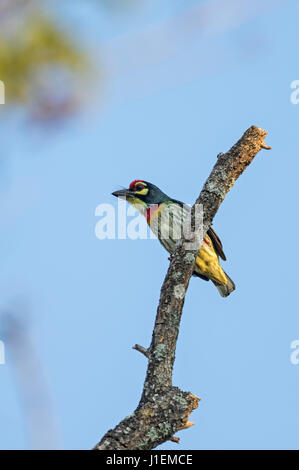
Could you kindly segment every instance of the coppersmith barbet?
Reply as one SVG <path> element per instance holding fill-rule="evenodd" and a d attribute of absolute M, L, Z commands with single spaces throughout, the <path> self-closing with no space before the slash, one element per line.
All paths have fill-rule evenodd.
<path fill-rule="evenodd" d="M 161 243 L 171 255 L 174 251 L 177 243 L 180 238 L 184 221 L 190 213 L 191 208 L 179 201 L 171 198 L 164 193 L 156 186 L 148 182 L 141 180 L 134 180 L 130 185 L 128 189 L 119 190 L 112 193 L 114 196 L 124 198 L 145 216 L 148 224 Z M 221 241 L 213 229 L 210 228 L 205 237 L 196 259 L 195 269 L 193 275 L 201 278 L 207 281 L 212 280 L 222 297 L 227 297 L 235 288 L 235 284 L 224 271 L 219 262 L 219 257 L 226 260 Z"/>

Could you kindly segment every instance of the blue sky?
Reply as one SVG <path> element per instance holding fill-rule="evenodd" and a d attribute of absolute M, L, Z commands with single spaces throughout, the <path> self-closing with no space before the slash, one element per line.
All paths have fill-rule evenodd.
<path fill-rule="evenodd" d="M 190 2 L 190 6 L 203 3 L 213 7 L 211 11 L 220 24 L 200 34 L 179 37 L 170 54 L 166 35 L 161 58 L 156 60 L 159 49 L 151 49 L 152 59 L 144 45 L 134 48 L 140 37 L 152 38 L 157 24 L 164 31 L 174 15 L 184 15 L 183 2 L 175 1 L 176 11 L 167 3 L 144 1 L 144 7 L 117 14 L 89 6 L 79 1 L 68 23 L 70 31 L 78 25 L 95 61 L 105 58 L 108 72 L 106 80 L 91 98 L 92 105 L 68 124 L 50 132 L 33 129 L 2 109 L 2 173 L 0 197 L 1 219 L 1 239 L 0 302 L 3 309 L 25 304 L 30 316 L 29 334 L 49 390 L 59 446 L 68 449 L 89 449 L 108 431 L 133 410 L 139 401 L 146 370 L 146 359 L 131 348 L 136 343 L 149 345 L 161 286 L 168 266 L 168 256 L 156 240 L 98 240 L 94 233 L 96 223 L 95 208 L 102 202 L 116 204 L 111 192 L 137 178 L 153 182 L 171 196 L 189 203 L 195 200 L 219 153 L 230 148 L 251 124 L 259 125 L 268 131 L 267 142 L 273 150 L 260 152 L 225 200 L 214 221 L 214 227 L 222 240 L 227 258 L 224 268 L 236 283 L 237 289 L 228 299 L 221 298 L 212 284 L 192 278 L 186 299 L 178 343 L 174 373 L 174 384 L 201 397 L 199 408 L 192 416 L 195 426 L 178 434 L 181 439 L 179 446 L 168 441 L 161 449 L 298 449 L 298 412 L 299 365 L 290 364 L 291 342 L 299 338 L 299 320 L 297 304 L 298 257 L 296 243 L 297 229 L 298 129 L 299 107 L 290 103 L 291 81 L 298 79 L 298 3 L 288 0 L 268 3 L 263 12 L 254 1 L 251 13 L 241 23 L 228 21 L 229 26 L 221 27 L 226 2 Z M 15 375 L 13 359 L 7 349 L 5 365 L 0 365 L 0 449 L 29 448 L 26 418 Z"/>

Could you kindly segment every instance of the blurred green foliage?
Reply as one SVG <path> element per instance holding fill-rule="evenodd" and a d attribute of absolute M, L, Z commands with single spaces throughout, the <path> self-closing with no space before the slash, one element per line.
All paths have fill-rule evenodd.
<path fill-rule="evenodd" d="M 88 64 L 83 55 L 68 39 L 65 34 L 58 30 L 48 18 L 42 17 L 37 17 L 26 22 L 25 25 L 6 38 L 0 36 L 0 77 L 6 86 L 6 95 L 7 102 L 25 102 L 31 98 L 32 86 L 37 78 L 37 74 L 41 72 L 41 68 L 46 65 L 56 65 L 63 66 L 76 73 L 81 73 Z"/>
<path fill-rule="evenodd" d="M 12 105 L 21 105 L 36 118 L 40 119 L 60 115 L 72 114 L 82 103 L 85 88 L 90 94 L 91 90 L 86 84 L 99 76 L 99 64 L 93 64 L 86 46 L 82 48 L 74 32 L 63 28 L 64 17 L 60 19 L 56 8 L 55 15 L 51 13 L 51 3 L 44 0 L 0 0 L 0 80 L 4 82 L 6 105 L 0 112 L 5 112 Z M 123 10 L 127 7 L 140 4 L 140 0 L 97 0 L 98 5 L 119 11 Z"/>
<path fill-rule="evenodd" d="M 21 105 L 37 119 L 70 114 L 80 105 L 80 93 L 86 80 L 90 80 L 92 73 L 91 62 L 87 51 L 78 44 L 75 35 L 71 34 L 61 26 L 56 17 L 52 17 L 48 10 L 42 8 L 43 3 L 32 0 L 23 1 L 9 0 L 0 0 L 0 79 L 5 85 L 5 107 L 0 109 L 3 113 L 12 105 Z"/>

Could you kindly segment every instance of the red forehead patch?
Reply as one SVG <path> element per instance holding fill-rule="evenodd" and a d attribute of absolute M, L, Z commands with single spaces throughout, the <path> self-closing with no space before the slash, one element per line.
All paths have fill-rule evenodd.
<path fill-rule="evenodd" d="M 140 180 L 135 180 L 131 182 L 129 188 L 130 189 L 132 190 L 137 183 L 144 183 L 144 181 Z"/>

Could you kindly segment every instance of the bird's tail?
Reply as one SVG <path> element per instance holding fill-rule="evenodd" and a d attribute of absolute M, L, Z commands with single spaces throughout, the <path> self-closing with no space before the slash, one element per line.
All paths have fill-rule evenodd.
<path fill-rule="evenodd" d="M 226 285 L 220 284 L 215 281 L 213 281 L 214 284 L 217 288 L 219 292 L 222 297 L 226 297 L 230 295 L 235 289 L 235 285 L 234 283 L 229 276 L 225 273 L 224 273 L 227 279 L 227 283 Z"/>

